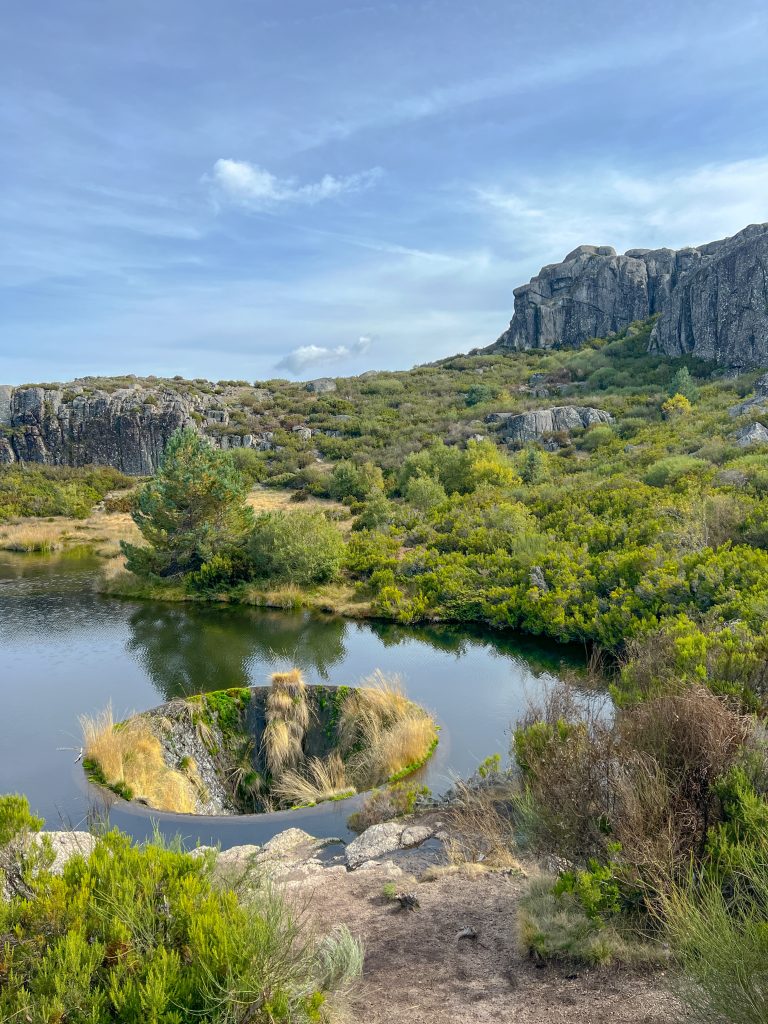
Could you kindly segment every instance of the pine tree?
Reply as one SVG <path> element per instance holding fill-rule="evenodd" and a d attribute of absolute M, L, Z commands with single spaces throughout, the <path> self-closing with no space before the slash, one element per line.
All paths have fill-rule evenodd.
<path fill-rule="evenodd" d="M 676 373 L 672 380 L 668 392 L 670 396 L 681 395 L 691 403 L 695 402 L 698 396 L 697 390 L 687 366 L 682 366 Z"/>
<path fill-rule="evenodd" d="M 529 485 L 535 484 L 541 480 L 544 472 L 543 459 L 541 451 L 535 447 L 531 447 L 526 451 L 521 476 L 522 481 Z"/>
<path fill-rule="evenodd" d="M 193 429 L 178 430 L 170 439 L 155 477 L 144 485 L 139 492 L 132 516 L 148 546 L 140 547 L 123 542 L 122 547 L 129 570 L 139 575 L 173 576 L 196 570 L 215 555 L 231 547 L 253 523 L 253 514 L 245 502 L 248 487 L 229 454 L 214 447 Z"/>

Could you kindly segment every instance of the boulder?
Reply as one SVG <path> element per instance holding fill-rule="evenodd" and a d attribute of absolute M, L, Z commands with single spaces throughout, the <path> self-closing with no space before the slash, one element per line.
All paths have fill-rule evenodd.
<path fill-rule="evenodd" d="M 754 422 L 740 429 L 735 436 L 736 442 L 740 447 L 747 447 L 758 444 L 763 444 L 768 443 L 768 430 L 762 423 Z"/>
<path fill-rule="evenodd" d="M 305 386 L 305 390 L 312 393 L 316 393 L 320 394 L 333 392 L 337 390 L 336 382 L 330 378 L 319 378 L 308 382 Z"/>
<path fill-rule="evenodd" d="M 434 835 L 434 830 L 425 826 L 408 826 L 400 822 L 392 821 L 373 825 L 360 834 L 357 838 L 347 845 L 345 852 L 347 864 L 352 869 L 396 851 L 408 849 L 421 844 Z"/>
<path fill-rule="evenodd" d="M 54 855 L 54 860 L 51 869 L 55 874 L 60 874 L 66 864 L 73 856 L 81 855 L 87 858 L 92 853 L 96 843 L 96 837 L 86 831 L 51 831 L 38 834 L 40 837 L 45 836 L 50 840 Z"/>
<path fill-rule="evenodd" d="M 612 423 L 613 417 L 606 411 L 590 407 L 572 406 L 558 406 L 549 408 L 534 410 L 513 416 L 506 420 L 501 427 L 501 433 L 510 445 L 521 445 L 541 439 L 545 435 L 562 431 L 569 432 L 575 429 L 582 429 L 598 423 Z"/>

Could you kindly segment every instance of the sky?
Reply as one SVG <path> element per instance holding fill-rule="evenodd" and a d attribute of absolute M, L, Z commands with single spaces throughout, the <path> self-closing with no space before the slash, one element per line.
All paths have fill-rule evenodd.
<path fill-rule="evenodd" d="M 513 289 L 581 243 L 652 247 L 700 244 L 768 219 L 768 10 L 764 0 L 631 0 L 130 0 L 2 0 L 0 24 L 0 383 L 67 380 L 80 376 L 127 373 L 252 380 L 356 374 L 368 369 L 400 369 L 494 342 L 513 314 Z"/>

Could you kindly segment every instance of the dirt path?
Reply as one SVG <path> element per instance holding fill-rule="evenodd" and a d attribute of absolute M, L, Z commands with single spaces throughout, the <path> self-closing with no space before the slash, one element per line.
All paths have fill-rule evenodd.
<path fill-rule="evenodd" d="M 398 913 L 382 896 L 382 885 L 394 876 L 384 863 L 369 870 L 325 873 L 323 881 L 302 886 L 313 917 L 325 928 L 344 922 L 366 945 L 365 973 L 351 1000 L 352 1019 L 364 1024 L 488 1024 L 499 1021 L 514 1024 L 669 1024 L 686 1018 L 664 987 L 662 976 L 641 976 L 614 969 L 578 970 L 548 966 L 539 969 L 516 951 L 516 905 L 523 883 L 516 877 L 494 873 L 476 878 L 449 876 L 430 882 L 405 884 L 419 896 L 420 910 Z M 467 926 L 476 929 L 478 939 L 456 937 Z"/>

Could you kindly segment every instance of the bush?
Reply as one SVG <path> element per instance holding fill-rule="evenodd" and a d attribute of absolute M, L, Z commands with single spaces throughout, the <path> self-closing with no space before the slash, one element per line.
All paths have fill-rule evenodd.
<path fill-rule="evenodd" d="M 207 1024 L 249 1021 L 258 1024 L 320 1021 L 329 992 L 345 988 L 361 969 L 361 948 L 344 929 L 317 942 L 300 929 L 285 906 L 263 881 L 249 879 L 249 900 L 241 901 L 233 888 L 213 883 L 211 856 L 196 857 L 155 844 L 135 848 L 126 836 L 113 832 L 98 840 L 91 857 L 73 856 L 59 878 L 42 869 L 36 876 L 27 899 L 15 897 L 0 909 L 0 938 L 5 952 L 0 971 L 0 1018 L 53 1021 L 151 1021 L 176 1024 L 193 1019 Z"/>
<path fill-rule="evenodd" d="M 383 490 L 383 475 L 381 470 L 370 461 L 360 465 L 345 459 L 335 465 L 328 483 L 328 488 L 330 495 L 338 500 L 343 500 L 347 498 L 364 499 L 374 492 Z"/>
<path fill-rule="evenodd" d="M 446 500 L 447 495 L 445 489 L 437 479 L 424 475 L 420 475 L 411 478 L 408 482 L 405 489 L 405 498 L 408 503 L 421 512 L 427 512 Z"/>
<path fill-rule="evenodd" d="M 112 490 L 131 486 L 135 481 L 111 467 L 88 467 L 80 469 L 61 467 L 25 465 L 21 467 L 17 465 L 0 466 L 0 521 L 15 517 L 33 517 L 64 516 L 83 519 L 88 516 L 96 504 Z"/>
<path fill-rule="evenodd" d="M 685 477 L 700 477 L 706 470 L 710 468 L 710 464 L 704 460 L 687 455 L 678 455 L 662 459 L 653 464 L 647 471 L 645 475 L 645 482 L 654 487 L 666 487 L 676 483 Z"/>
<path fill-rule="evenodd" d="M 579 445 L 583 450 L 591 452 L 611 443 L 615 436 L 613 429 L 607 424 L 594 426 L 585 432 L 580 440 Z"/>
<path fill-rule="evenodd" d="M 668 938 L 683 973 L 683 982 L 679 987 L 680 993 L 698 1021 L 705 1022 L 724 1020 L 736 1024 L 763 1024 L 768 1018 L 768 990 L 765 984 L 766 963 L 768 958 L 768 849 L 764 834 L 742 852 L 740 870 L 729 892 L 724 892 L 717 880 L 708 877 L 700 878 L 693 874 L 668 894 L 663 903 Z"/>
<path fill-rule="evenodd" d="M 754 728 L 753 721 L 701 686 L 691 685 L 679 692 L 660 695 L 617 711 L 612 719 L 590 703 L 581 706 L 573 693 L 563 686 L 553 689 L 544 703 L 514 733 L 514 749 L 527 799 L 520 804 L 521 826 L 533 848 L 557 854 L 580 866 L 592 860 L 606 865 L 618 843 L 628 880 L 641 888 L 675 876 L 692 858 L 704 858 L 709 831 L 723 817 L 718 781 L 737 764 Z"/>
<path fill-rule="evenodd" d="M 295 512 L 269 512 L 256 516 L 253 527 L 245 541 L 248 562 L 254 579 L 273 582 L 289 582 L 299 585 L 311 585 L 331 581 L 338 575 L 344 558 L 345 546 L 339 529 L 321 513 L 300 510 Z"/>

